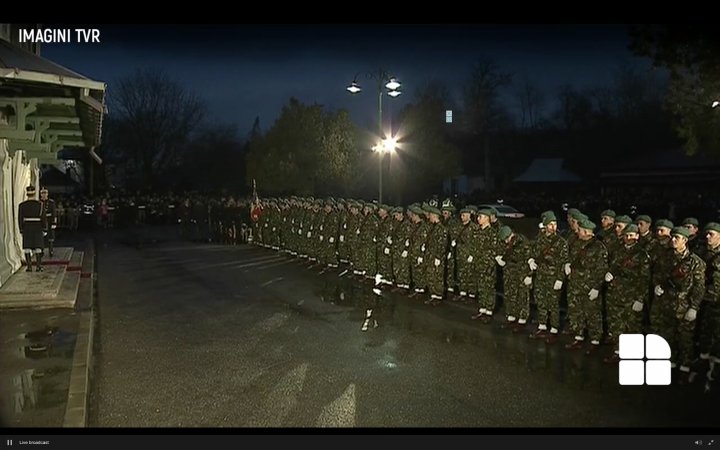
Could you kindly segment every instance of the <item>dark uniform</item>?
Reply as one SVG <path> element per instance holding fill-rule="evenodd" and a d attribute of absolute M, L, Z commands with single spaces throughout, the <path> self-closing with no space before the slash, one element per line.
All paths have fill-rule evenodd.
<path fill-rule="evenodd" d="M 25 189 L 29 199 L 21 203 L 18 208 L 19 229 L 23 239 L 23 247 L 26 258 L 27 266 L 27 271 L 32 272 L 32 253 L 36 254 L 37 271 L 42 271 L 42 267 L 41 263 L 44 244 L 43 227 L 43 218 L 42 203 L 38 200 L 34 198 L 36 191 L 32 185 Z"/>
<path fill-rule="evenodd" d="M 57 218 L 56 205 L 54 200 L 48 198 L 48 190 L 44 188 L 40 191 L 41 196 L 42 212 L 42 224 L 43 232 L 49 252 L 49 256 L 52 257 L 54 253 L 55 230 L 57 227 Z M 44 250 L 45 245 L 43 245 Z"/>

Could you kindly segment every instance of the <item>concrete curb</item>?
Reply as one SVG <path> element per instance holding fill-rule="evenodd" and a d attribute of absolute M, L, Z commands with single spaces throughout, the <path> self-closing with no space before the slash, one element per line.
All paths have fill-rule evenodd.
<path fill-rule="evenodd" d="M 94 297 L 95 263 L 94 265 L 95 253 L 94 244 L 91 244 L 90 251 L 85 252 L 85 258 L 77 301 L 79 320 L 78 333 L 74 352 L 65 414 L 62 427 L 83 428 L 87 426 L 90 389 L 90 374 L 92 367 L 92 361 L 94 337 L 95 316 Z"/>

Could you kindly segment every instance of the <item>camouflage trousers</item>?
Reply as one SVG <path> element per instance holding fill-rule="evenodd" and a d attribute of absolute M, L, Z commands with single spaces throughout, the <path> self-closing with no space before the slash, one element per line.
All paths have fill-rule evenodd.
<path fill-rule="evenodd" d="M 456 264 L 455 264 L 457 276 L 456 277 L 458 292 L 476 293 L 478 289 L 477 277 L 475 275 L 474 262 L 468 263 L 466 257 L 461 258 L 457 258 Z"/>
<path fill-rule="evenodd" d="M 694 355 L 693 346 L 693 333 L 696 323 L 695 321 L 689 322 L 679 317 L 674 308 L 676 301 L 669 299 L 663 299 L 668 303 L 655 304 L 653 311 L 653 315 L 652 332 L 664 338 L 669 344 L 671 351 L 671 360 L 678 365 L 690 366 Z"/>
<path fill-rule="evenodd" d="M 448 290 L 452 289 L 454 290 L 459 284 L 457 280 L 456 269 L 456 256 L 455 251 L 452 247 L 448 252 L 446 256 L 446 278 Z"/>
<path fill-rule="evenodd" d="M 385 244 L 378 247 L 377 252 L 377 273 L 381 274 L 383 278 L 389 281 L 393 281 L 392 264 L 392 249 L 390 245 Z"/>
<path fill-rule="evenodd" d="M 330 264 L 337 265 L 338 261 L 336 251 L 336 246 L 335 237 L 330 238 L 326 238 L 324 244 L 318 248 L 320 248 L 319 260 L 321 264 L 328 265 Z M 329 239 L 334 240 L 330 243 Z"/>
<path fill-rule="evenodd" d="M 538 315 L 538 323 L 545 324 L 549 317 L 549 326 L 558 328 L 560 325 L 560 318 L 559 303 L 562 290 L 554 290 L 554 283 L 560 278 L 554 273 L 543 272 L 537 271 L 533 279 L 535 301 L 537 305 Z"/>
<path fill-rule="evenodd" d="M 337 249 L 338 257 L 340 261 L 350 261 L 351 259 L 349 242 L 348 241 L 348 237 L 347 233 L 342 230 L 338 237 Z"/>
<path fill-rule="evenodd" d="M 414 289 L 425 289 L 427 286 L 427 274 L 426 261 L 424 260 L 420 263 L 417 262 L 417 255 L 411 261 L 411 275 Z M 425 258 L 424 254 L 422 257 Z"/>
<path fill-rule="evenodd" d="M 476 265 L 477 292 L 478 304 L 479 308 L 484 308 L 490 311 L 494 310 L 496 298 L 496 293 L 495 289 L 496 281 L 496 270 L 494 261 L 491 263 L 487 262 Z"/>
<path fill-rule="evenodd" d="M 521 270 L 514 270 L 506 265 L 503 276 L 503 286 L 505 302 L 505 311 L 508 316 L 513 316 L 519 319 L 529 319 L 529 313 L 530 287 L 525 285 L 523 281 L 526 275 L 525 271 Z"/>
<path fill-rule="evenodd" d="M 571 278 L 568 284 L 568 308 L 567 317 L 570 329 L 577 336 L 583 336 L 583 331 L 587 330 L 589 340 L 600 340 L 602 337 L 602 301 L 599 295 L 595 300 L 590 300 L 588 296 L 592 287 L 584 280 Z"/>
<path fill-rule="evenodd" d="M 444 278 L 445 270 L 445 262 L 442 255 L 438 255 L 438 258 L 433 257 L 429 258 L 426 274 L 429 293 L 436 295 L 443 296 L 445 288 L 445 282 Z"/>
<path fill-rule="evenodd" d="M 394 280 L 397 285 L 410 285 L 411 280 L 410 273 L 410 266 L 409 259 L 406 255 L 405 259 L 401 256 L 404 249 L 400 251 L 396 251 L 393 255 L 393 265 L 392 263 Z"/>
<path fill-rule="evenodd" d="M 630 289 L 618 286 L 614 280 L 613 283 L 608 285 L 606 296 L 606 303 L 608 331 L 615 339 L 618 339 L 619 335 L 625 333 L 643 333 L 643 311 L 636 312 L 631 309 L 635 301 L 643 303 L 643 310 L 648 307 L 647 293 L 644 288 L 635 292 Z"/>
<path fill-rule="evenodd" d="M 700 308 L 699 317 L 698 333 L 699 343 L 699 349 L 700 353 L 708 353 L 713 356 L 720 358 L 720 303 L 713 301 L 703 301 Z"/>

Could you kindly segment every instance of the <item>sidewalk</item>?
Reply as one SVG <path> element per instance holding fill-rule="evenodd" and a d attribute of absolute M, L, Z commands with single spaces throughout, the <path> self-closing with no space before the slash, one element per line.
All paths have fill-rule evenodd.
<path fill-rule="evenodd" d="M 95 251 L 93 243 L 85 237 L 60 240 L 60 246 L 73 246 L 74 251 L 63 251 L 59 246 L 56 250 L 56 257 L 48 261 L 44 273 L 24 273 L 24 266 L 6 283 L 4 295 L 0 295 L 0 404 L 0 427 L 85 427 L 87 418 L 87 405 L 93 340 Z M 34 280 L 32 275 L 40 275 Z"/>

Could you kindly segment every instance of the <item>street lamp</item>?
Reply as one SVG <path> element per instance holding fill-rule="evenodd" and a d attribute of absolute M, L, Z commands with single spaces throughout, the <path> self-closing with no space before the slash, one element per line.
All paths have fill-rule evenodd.
<path fill-rule="evenodd" d="M 382 119 L 382 100 L 384 92 L 383 87 L 388 90 L 387 94 L 394 98 L 402 94 L 400 90 L 401 84 L 398 79 L 389 75 L 387 71 L 380 69 L 376 72 L 370 72 L 366 73 L 366 78 L 377 80 L 378 98 L 378 130 L 381 143 L 371 148 L 379 154 L 379 191 L 378 202 L 382 204 L 382 165 L 385 154 L 390 153 L 394 150 L 397 142 L 393 139 L 384 139 L 385 133 L 383 132 Z M 346 89 L 352 94 L 357 94 L 363 90 L 357 81 L 358 76 L 361 72 L 354 77 L 352 82 Z"/>

